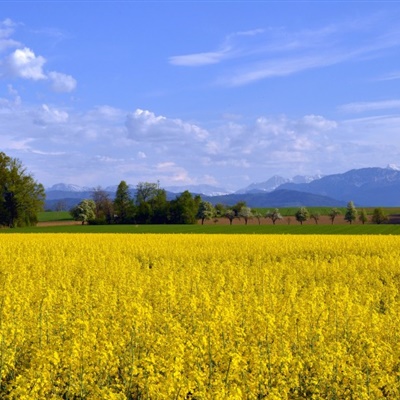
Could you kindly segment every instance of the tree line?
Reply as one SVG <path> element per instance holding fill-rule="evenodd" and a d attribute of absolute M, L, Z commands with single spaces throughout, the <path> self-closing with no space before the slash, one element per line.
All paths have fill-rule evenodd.
<path fill-rule="evenodd" d="M 110 195 L 100 187 L 94 189 L 91 199 L 82 200 L 79 204 L 70 210 L 72 217 L 76 220 L 82 221 L 82 224 L 86 223 L 95 224 L 193 224 L 197 222 L 197 214 L 201 200 L 200 195 L 192 195 L 189 191 L 185 191 L 173 200 L 168 201 L 166 191 L 159 187 L 158 183 L 141 182 L 137 184 L 135 193 L 132 197 L 128 184 L 124 181 L 121 181 L 116 190 L 115 198 L 111 199 Z"/>
<path fill-rule="evenodd" d="M 283 218 L 278 208 L 271 211 L 267 211 L 264 215 L 259 212 L 248 207 L 244 201 L 240 201 L 231 207 L 220 203 L 215 205 L 203 200 L 199 195 L 192 195 L 189 191 L 185 191 L 173 200 L 168 201 L 166 191 L 159 187 L 158 183 L 141 182 L 136 186 L 135 195 L 132 197 L 129 187 L 125 181 L 121 181 L 117 189 L 115 199 L 111 199 L 109 194 L 100 187 L 94 189 L 91 199 L 85 199 L 70 211 L 74 219 L 91 224 L 194 224 L 200 220 L 202 225 L 207 220 L 214 219 L 215 223 L 221 218 L 227 218 L 231 226 L 235 219 L 243 219 L 246 225 L 250 219 L 256 218 L 260 224 L 262 218 L 270 219 L 274 225 Z M 359 212 L 351 200 L 347 206 L 344 216 L 344 220 L 351 224 L 357 219 L 363 224 L 368 221 L 368 216 L 364 209 Z M 301 224 L 310 219 L 314 220 L 317 225 L 321 216 L 318 212 L 309 212 L 306 207 L 300 207 L 294 215 L 295 219 Z M 376 208 L 371 218 L 371 222 L 380 224 L 386 222 L 388 218 L 382 208 Z M 337 216 L 342 214 L 338 208 L 332 208 L 328 215 L 333 225 Z"/>

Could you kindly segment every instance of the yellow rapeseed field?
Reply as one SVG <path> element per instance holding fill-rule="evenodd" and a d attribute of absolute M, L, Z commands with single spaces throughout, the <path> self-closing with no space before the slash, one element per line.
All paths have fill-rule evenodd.
<path fill-rule="evenodd" d="M 5 399 L 356 399 L 400 399 L 400 238 L 395 236 L 335 236 L 241 235 L 13 234 L 0 236 L 0 398 Z"/>

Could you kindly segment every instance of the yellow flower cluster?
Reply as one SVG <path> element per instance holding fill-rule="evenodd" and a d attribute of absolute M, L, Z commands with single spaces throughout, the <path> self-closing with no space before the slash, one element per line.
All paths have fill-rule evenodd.
<path fill-rule="evenodd" d="M 9 399 L 314 399 L 400 399 L 400 238 L 393 236 L 336 236 L 234 235 L 17 234 L 0 236 L 0 398 Z"/>

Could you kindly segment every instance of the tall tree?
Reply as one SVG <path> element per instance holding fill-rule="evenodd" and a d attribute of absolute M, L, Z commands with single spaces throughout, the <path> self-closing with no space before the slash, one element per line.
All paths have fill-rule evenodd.
<path fill-rule="evenodd" d="M 123 224 L 129 223 L 133 223 L 135 209 L 134 211 L 134 203 L 129 191 L 129 186 L 125 181 L 121 181 L 117 188 L 116 195 L 114 201 L 114 209 L 116 216 L 116 222 Z"/>
<path fill-rule="evenodd" d="M 353 221 L 356 220 L 357 216 L 357 210 L 354 205 L 353 201 L 349 201 L 351 202 L 348 202 L 344 219 L 351 224 L 352 224 Z"/>
<path fill-rule="evenodd" d="M 137 209 L 135 218 L 138 223 L 153 223 L 162 224 L 167 222 L 168 212 L 168 204 L 165 190 L 160 188 L 159 183 L 141 182 L 136 185 L 136 193 L 135 197 Z"/>
<path fill-rule="evenodd" d="M 150 202 L 153 198 L 157 196 L 157 193 L 160 188 L 159 187 L 159 183 L 141 182 L 139 182 L 136 187 L 136 204 L 139 205 L 139 204 L 144 202 L 146 203 Z"/>
<path fill-rule="evenodd" d="M 35 181 L 31 174 L 27 173 L 26 169 L 19 160 L 8 156 L 4 153 L 0 151 L 0 225 L 9 227 L 33 225 L 37 223 L 37 213 L 43 209 L 45 197 L 44 187 Z"/>
<path fill-rule="evenodd" d="M 94 188 L 92 194 L 92 198 L 95 203 L 96 207 L 95 212 L 95 218 L 99 221 L 110 224 L 113 220 L 114 211 L 113 203 L 109 195 L 105 190 L 99 186 Z"/>
<path fill-rule="evenodd" d="M 366 210 L 364 209 L 362 209 L 359 214 L 359 217 L 358 218 L 360 222 L 364 225 L 368 220 L 368 216 Z"/>
<path fill-rule="evenodd" d="M 151 223 L 158 224 L 164 224 L 168 222 L 169 204 L 167 200 L 167 195 L 165 189 L 158 188 L 154 196 L 151 201 L 152 215 L 151 219 Z"/>
<path fill-rule="evenodd" d="M 179 196 L 174 200 L 170 201 L 170 222 L 176 224 L 194 224 L 197 222 L 196 215 L 201 199 L 199 196 L 193 197 L 191 193 L 186 190 Z"/>
<path fill-rule="evenodd" d="M 371 219 L 373 223 L 380 224 L 388 221 L 388 218 L 384 210 L 380 207 L 379 208 L 375 208 L 373 211 L 372 217 Z"/>

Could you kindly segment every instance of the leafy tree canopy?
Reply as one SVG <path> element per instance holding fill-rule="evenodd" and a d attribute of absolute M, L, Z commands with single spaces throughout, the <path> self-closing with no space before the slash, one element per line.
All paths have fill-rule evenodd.
<path fill-rule="evenodd" d="M 17 226 L 29 226 L 37 224 L 37 213 L 43 209 L 45 197 L 44 187 L 35 181 L 31 174 L 27 173 L 26 169 L 19 160 L 8 156 L 4 153 L 0 151 L 0 226 L 16 227 Z"/>
<path fill-rule="evenodd" d="M 90 220 L 94 220 L 96 216 L 96 203 L 91 199 L 84 199 L 76 206 L 70 210 L 70 213 L 74 220 L 78 221 L 82 221 L 82 226 L 85 222 L 89 222 Z"/>

